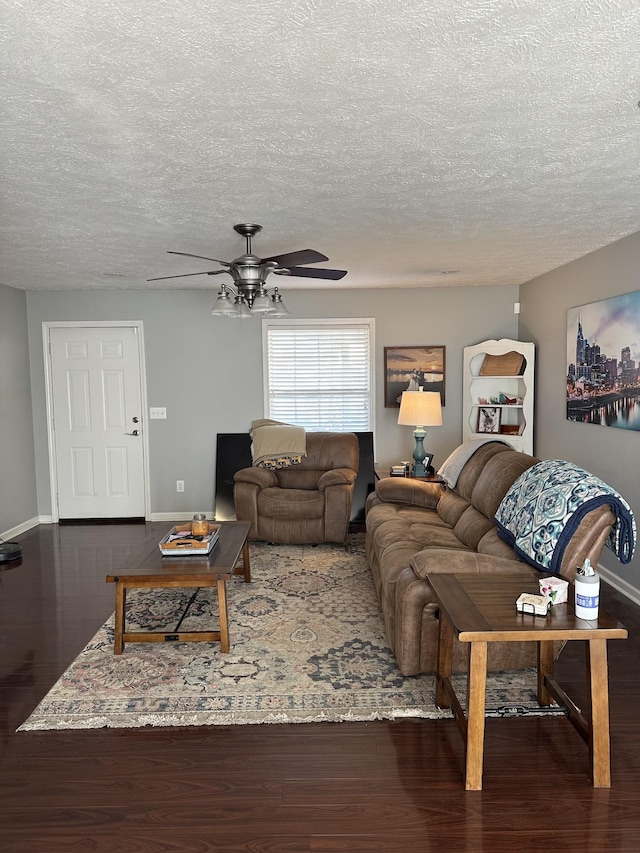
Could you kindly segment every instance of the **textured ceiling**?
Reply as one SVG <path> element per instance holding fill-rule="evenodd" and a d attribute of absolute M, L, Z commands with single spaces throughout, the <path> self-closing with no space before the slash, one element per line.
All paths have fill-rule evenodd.
<path fill-rule="evenodd" d="M 350 271 L 337 287 L 496 285 L 521 283 L 640 229 L 640 3 L 636 0 L 259 0 L 135 0 L 2 0 L 0 159 L 2 182 L 0 283 L 25 290 L 176 287 L 216 289 L 221 280 L 200 276 L 146 284 L 148 277 L 211 269 L 212 264 L 165 254 L 169 249 L 231 260 L 244 252 L 244 242 L 231 228 L 236 222 L 258 222 L 265 228 L 252 247 L 261 257 L 310 247 L 330 256 L 327 265 Z M 317 287 L 319 282 L 290 278 L 285 287 Z"/>

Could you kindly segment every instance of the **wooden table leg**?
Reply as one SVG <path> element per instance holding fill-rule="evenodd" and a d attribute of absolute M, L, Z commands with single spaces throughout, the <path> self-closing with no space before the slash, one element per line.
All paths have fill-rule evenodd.
<path fill-rule="evenodd" d="M 537 660 L 538 671 L 537 682 L 537 700 L 540 706 L 549 706 L 553 704 L 554 698 L 547 690 L 545 684 L 545 676 L 553 677 L 554 671 L 554 643 L 551 641 L 538 641 Z"/>
<path fill-rule="evenodd" d="M 248 540 L 245 540 L 242 549 L 242 553 L 244 573 L 244 577 L 245 583 L 249 583 L 251 581 L 250 568 L 250 560 Z"/>
<path fill-rule="evenodd" d="M 485 707 L 487 656 L 487 642 L 472 642 L 470 646 L 468 682 L 467 687 L 467 724 L 465 790 L 482 790 L 483 755 L 485 720 Z"/>
<path fill-rule="evenodd" d="M 217 589 L 219 610 L 221 652 L 228 653 L 230 649 L 230 644 L 228 620 L 226 597 L 226 582 L 219 578 L 217 581 Z"/>
<path fill-rule="evenodd" d="M 590 639 L 587 644 L 587 668 L 591 701 L 591 712 L 589 722 L 589 747 L 593 786 L 597 788 L 607 788 L 611 787 L 610 768 L 609 705 L 608 689 L 607 650 L 605 639 Z"/>
<path fill-rule="evenodd" d="M 124 646 L 123 636 L 125 625 L 126 589 L 122 581 L 116 581 L 115 608 L 115 620 L 114 643 L 114 654 L 118 655 L 122 654 Z"/>
<path fill-rule="evenodd" d="M 445 686 L 445 682 L 450 680 L 452 671 L 453 641 L 454 638 L 452 626 L 447 616 L 441 608 L 439 618 L 439 628 L 437 662 L 436 683 L 435 702 L 438 708 L 450 708 L 451 704 Z"/>

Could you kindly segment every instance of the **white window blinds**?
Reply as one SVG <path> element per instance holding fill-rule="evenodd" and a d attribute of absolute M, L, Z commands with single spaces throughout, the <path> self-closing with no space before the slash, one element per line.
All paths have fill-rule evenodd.
<path fill-rule="evenodd" d="M 266 416 L 272 419 L 302 426 L 309 431 L 371 431 L 372 393 L 372 367 L 371 360 L 373 320 L 333 320 L 325 322 L 265 319 L 264 323 L 265 359 Z"/>

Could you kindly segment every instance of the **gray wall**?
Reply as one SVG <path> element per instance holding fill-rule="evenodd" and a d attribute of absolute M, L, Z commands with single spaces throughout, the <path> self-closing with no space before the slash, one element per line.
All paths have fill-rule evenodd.
<path fill-rule="evenodd" d="M 151 514 L 212 510 L 214 499 L 215 439 L 217 432 L 246 432 L 252 420 L 263 416 L 262 328 L 259 320 L 238 321 L 212 317 L 209 312 L 216 296 L 213 291 L 28 292 L 27 299 L 31 344 L 31 368 L 35 431 L 38 504 L 42 516 L 51 515 L 42 342 L 42 321 L 142 320 L 144 327 L 148 405 L 167 407 L 167 419 L 147 422 L 150 446 Z M 518 288 L 508 287 L 350 290 L 343 288 L 328 291 L 284 289 L 287 304 L 295 318 L 374 317 L 376 325 L 375 359 L 376 374 L 375 445 L 377 461 L 384 466 L 411 455 L 414 445 L 411 428 L 397 426 L 398 409 L 384 409 L 383 347 L 388 346 L 429 344 L 446 346 L 446 403 L 443 427 L 429 429 L 426 444 L 438 465 L 460 441 L 462 433 L 462 347 L 493 337 L 516 337 L 517 322 L 512 303 L 518 299 Z M 175 480 L 185 479 L 185 494 L 175 493 Z"/>
<path fill-rule="evenodd" d="M 152 514 L 212 510 L 214 497 L 215 437 L 218 432 L 246 432 L 252 419 L 263 415 L 261 323 L 252 321 L 239 323 L 209 316 L 215 293 L 211 291 L 87 292 L 23 292 L 0 286 L 0 532 L 51 513 L 45 411 L 42 322 L 58 320 L 143 320 L 149 406 L 167 406 L 168 420 L 147 422 L 150 444 Z M 566 458 L 581 465 L 614 486 L 629 502 L 636 515 L 640 515 L 640 489 L 638 479 L 639 433 L 574 423 L 565 420 L 566 310 L 575 306 L 637 289 L 640 264 L 640 232 L 520 286 L 399 290 L 285 290 L 287 303 L 295 317 L 376 317 L 375 369 L 376 377 L 375 441 L 377 462 L 384 467 L 412 453 L 411 429 L 397 426 L 397 410 L 384 408 L 383 350 L 385 346 L 429 344 L 446 346 L 446 403 L 443 427 L 430 429 L 426 443 L 438 465 L 462 438 L 462 353 L 464 346 L 490 338 L 513 337 L 537 343 L 535 454 L 543 458 Z M 624 567 L 605 548 L 603 562 L 629 594 L 640 597 L 640 557 Z M 185 479 L 185 494 L 175 493 L 175 479 Z M 513 301 L 521 301 L 520 318 L 513 316 Z M 33 416 L 28 391 L 31 381 Z M 27 318 L 30 346 L 27 352 Z"/>
<path fill-rule="evenodd" d="M 562 458 L 578 464 L 602 479 L 621 493 L 630 504 L 636 517 L 640 517 L 640 433 L 634 431 L 566 421 L 566 337 L 567 309 L 640 289 L 640 232 L 599 250 L 523 285 L 520 289 L 521 310 L 519 335 L 522 340 L 532 340 L 537 344 L 535 437 L 536 441 L 536 455 L 545 458 Z M 609 549 L 605 549 L 601 562 L 622 581 L 621 589 L 640 595 L 640 557 L 636 556 L 630 565 L 622 566 Z"/>
<path fill-rule="evenodd" d="M 0 532 L 7 532 L 38 516 L 35 473 L 33 423 L 30 379 L 26 296 L 24 292 L 0 285 Z"/>

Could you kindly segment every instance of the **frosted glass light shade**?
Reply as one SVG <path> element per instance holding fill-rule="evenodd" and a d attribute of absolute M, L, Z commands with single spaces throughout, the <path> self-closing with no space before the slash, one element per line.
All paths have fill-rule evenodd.
<path fill-rule="evenodd" d="M 275 318 L 282 318 L 290 316 L 290 311 L 286 308 L 281 295 L 277 287 L 275 287 L 272 299 L 272 307 L 269 313 L 269 316 Z"/>
<path fill-rule="evenodd" d="M 235 314 L 228 316 L 232 316 L 241 319 L 252 316 L 251 312 L 249 307 L 241 296 L 237 295 L 234 300 Z"/>
<path fill-rule="evenodd" d="M 272 298 L 264 291 L 260 291 L 255 297 L 251 309 L 253 313 L 270 313 L 272 310 Z"/>
<path fill-rule="evenodd" d="M 210 313 L 215 316 L 235 316 L 237 312 L 235 307 L 231 300 L 229 293 L 223 288 L 218 295 L 217 299 Z"/>

